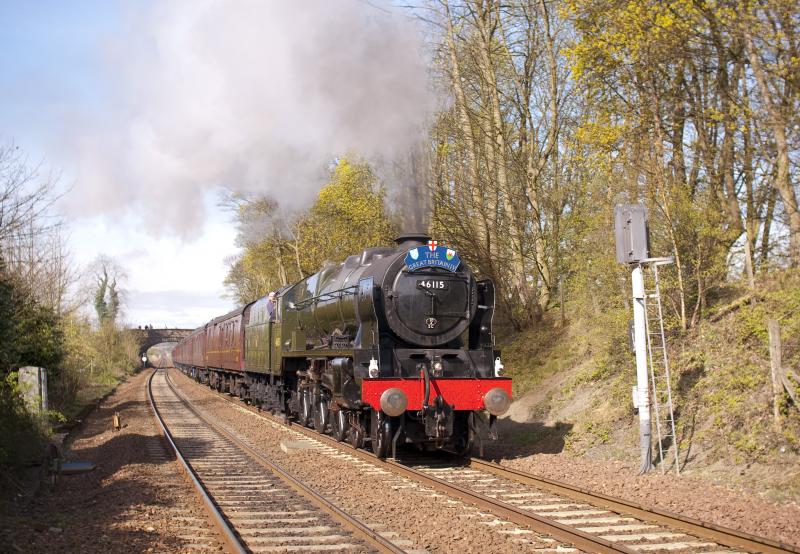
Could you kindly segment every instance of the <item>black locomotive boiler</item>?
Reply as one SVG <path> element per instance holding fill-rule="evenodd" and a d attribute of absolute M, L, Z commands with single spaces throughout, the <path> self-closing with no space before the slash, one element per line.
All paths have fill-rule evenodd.
<path fill-rule="evenodd" d="M 263 408 L 283 412 L 288 417 L 361 447 L 366 441 L 381 458 L 404 442 L 430 449 L 444 449 L 461 453 L 468 451 L 483 425 L 490 429 L 496 417 L 507 410 L 511 401 L 511 379 L 502 376 L 502 365 L 493 341 L 494 286 L 490 280 L 478 281 L 456 253 L 423 235 L 399 236 L 396 248 L 370 248 L 278 291 L 274 299 L 266 297 L 202 326 L 175 348 L 173 355 L 176 365 L 217 389 L 227 391 Z"/>

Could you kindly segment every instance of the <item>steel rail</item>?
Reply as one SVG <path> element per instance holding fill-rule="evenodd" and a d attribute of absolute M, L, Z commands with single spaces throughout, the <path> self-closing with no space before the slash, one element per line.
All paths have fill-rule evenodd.
<path fill-rule="evenodd" d="M 182 455 L 164 421 L 161 413 L 155 403 L 152 392 L 152 380 L 158 369 L 152 372 L 147 381 L 147 395 L 150 406 L 163 436 L 178 460 L 185 474 L 192 484 L 206 511 L 223 540 L 227 551 L 232 553 L 243 554 L 247 552 L 242 542 L 232 529 L 198 478 L 194 471 Z"/>
<path fill-rule="evenodd" d="M 518 525 L 526 526 L 540 533 L 551 535 L 587 552 L 605 553 L 620 553 L 633 554 L 637 551 L 620 544 L 609 541 L 521 509 L 511 504 L 484 495 L 452 483 L 431 476 L 393 460 L 381 460 L 373 456 L 373 463 L 376 459 L 379 465 L 384 465 L 389 468 L 395 473 L 424 484 L 438 491 L 461 500 L 489 510 L 493 513 L 506 519 Z"/>
<path fill-rule="evenodd" d="M 197 410 L 191 403 L 174 385 L 168 373 L 166 373 L 166 382 L 181 402 L 197 417 L 251 456 L 263 467 L 267 469 L 289 485 L 301 495 L 305 497 L 353 533 L 357 537 L 363 540 L 380 551 L 395 554 L 404 554 L 404 550 L 398 547 L 375 531 L 371 529 L 358 519 L 342 510 L 333 503 L 303 483 L 276 462 L 268 458 L 242 441 L 232 433 L 221 426 L 213 422 L 206 416 Z"/>
<path fill-rule="evenodd" d="M 797 547 L 710 523 L 682 516 L 565 484 L 542 478 L 477 458 L 470 458 L 470 466 L 482 469 L 493 474 L 540 488 L 617 512 L 670 526 L 690 533 L 700 538 L 711 540 L 725 546 L 731 546 L 754 552 L 773 554 L 800 553 Z M 341 448 L 386 469 L 401 468 L 408 473 L 410 479 L 429 482 L 432 487 L 434 481 L 448 487 L 455 493 L 473 497 L 482 495 L 435 478 L 392 460 L 382 460 L 366 450 L 355 449 L 347 443 L 337 441 L 331 437 L 304 426 L 287 424 L 283 418 L 242 403 L 236 403 L 254 414 L 321 441 L 330 446 Z M 637 552 L 625 546 L 612 542 L 613 550 L 600 550 L 601 543 L 607 541 L 528 512 L 522 512 L 525 517 L 542 520 L 542 525 L 551 526 L 546 530 L 542 527 L 534 527 L 534 521 L 523 523 L 539 531 L 551 534 L 576 546 L 598 552 Z M 482 498 L 498 505 L 497 509 L 509 510 L 507 518 L 515 523 L 520 524 L 513 512 L 521 512 L 515 506 L 487 497 Z M 576 541 L 583 538 L 566 539 L 566 533 L 584 535 L 593 542 L 592 546 L 583 546 Z M 233 403 L 238 398 L 203 387 L 225 400 Z"/>
<path fill-rule="evenodd" d="M 345 443 L 341 443 L 328 436 L 306 427 L 298 425 L 287 426 L 282 418 L 258 410 L 250 406 L 244 406 L 256 415 L 280 424 L 338 449 L 346 448 L 350 452 L 390 472 L 423 484 L 447 495 L 489 510 L 515 524 L 528 527 L 542 534 L 550 535 L 586 551 L 604 554 L 614 553 L 637 554 L 637 551 L 624 546 L 578 530 L 530 512 L 522 510 L 511 504 L 506 503 L 434 477 L 392 460 L 382 460 L 373 454 L 364 450 L 356 449 Z M 233 404 L 233 397 L 215 391 L 212 392 Z"/>
<path fill-rule="evenodd" d="M 683 530 L 698 537 L 711 540 L 722 545 L 768 554 L 800 553 L 800 549 L 788 544 L 757 536 L 703 521 L 609 496 L 578 487 L 526 473 L 518 470 L 476 458 L 471 458 L 468 466 L 502 477 L 595 505 L 620 513 Z"/>

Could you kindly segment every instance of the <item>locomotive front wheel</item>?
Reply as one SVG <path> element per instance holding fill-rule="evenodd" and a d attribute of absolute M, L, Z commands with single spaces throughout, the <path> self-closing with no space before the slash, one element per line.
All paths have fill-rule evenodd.
<path fill-rule="evenodd" d="M 370 434 L 371 449 L 376 456 L 381 459 L 386 458 L 391 440 L 391 427 L 390 420 L 384 416 L 382 418 L 380 412 L 373 410 L 371 415 Z"/>
<path fill-rule="evenodd" d="M 459 439 L 456 443 L 454 450 L 455 455 L 460 458 L 468 458 L 471 453 L 474 440 L 470 433 L 469 436 Z"/>
<path fill-rule="evenodd" d="M 474 413 L 471 413 L 463 419 L 458 420 L 454 433 L 459 437 L 455 440 L 453 452 L 460 458 L 467 458 L 470 456 L 475 439 L 475 432 Z"/>
<path fill-rule="evenodd" d="M 345 410 L 339 409 L 338 411 L 332 412 L 331 423 L 331 433 L 334 439 L 340 442 L 344 441 L 347 436 L 349 426 Z"/>

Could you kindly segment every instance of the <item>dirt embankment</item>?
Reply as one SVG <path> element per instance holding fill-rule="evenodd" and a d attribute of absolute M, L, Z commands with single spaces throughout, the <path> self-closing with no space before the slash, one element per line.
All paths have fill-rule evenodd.
<path fill-rule="evenodd" d="M 37 497 L 23 505 L 6 505 L 0 514 L 0 549 L 11 552 L 77 552 L 118 553 L 160 551 L 215 551 L 218 546 L 214 537 L 207 531 L 208 523 L 193 491 L 180 472 L 176 462 L 168 456 L 147 405 L 144 384 L 150 372 L 142 372 L 121 385 L 89 415 L 82 426 L 75 430 L 62 455 L 68 460 L 93 462 L 97 468 L 89 473 L 60 477 L 53 490 L 43 488 Z M 112 430 L 112 417 L 115 412 L 120 412 L 123 427 L 119 432 Z"/>
<path fill-rule="evenodd" d="M 630 388 L 635 384 L 635 368 L 626 337 L 627 312 L 574 320 L 561 328 L 557 321 L 538 330 L 507 338 L 502 355 L 509 374 L 515 378 L 516 401 L 500 425 L 502 440 L 489 450 L 511 465 L 547 476 L 758 534 L 765 534 L 797 544 L 800 533 L 800 410 L 784 395 L 779 426 L 773 421 L 769 344 L 766 327 L 768 317 L 780 320 L 784 366 L 797 368 L 800 363 L 800 272 L 788 272 L 760 285 L 756 295 L 734 290 L 710 309 L 709 315 L 686 334 L 673 329 L 667 336 L 682 476 L 662 475 L 659 466 L 649 475 L 639 478 L 638 417 L 633 411 Z"/>

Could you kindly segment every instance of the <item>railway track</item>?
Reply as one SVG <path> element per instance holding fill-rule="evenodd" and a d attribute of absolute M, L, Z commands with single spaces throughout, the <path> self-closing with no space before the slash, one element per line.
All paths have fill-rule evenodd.
<path fill-rule="evenodd" d="M 414 469 L 434 478 L 493 499 L 506 508 L 510 506 L 611 543 L 621 551 L 648 552 L 759 552 L 777 553 L 798 552 L 792 548 L 766 539 L 636 505 L 546 480 L 481 460 L 473 459 L 467 465 L 459 466 L 425 463 L 413 463 Z"/>
<path fill-rule="evenodd" d="M 155 370 L 148 380 L 147 388 L 150 404 L 167 441 L 185 470 L 230 552 L 386 552 L 399 553 L 403 551 L 359 520 L 347 514 L 300 482 L 285 470 L 256 451 L 249 445 L 196 410 L 174 387 L 165 370 Z"/>
<path fill-rule="evenodd" d="M 204 514 L 189 502 L 182 505 L 170 506 L 168 515 L 169 527 L 166 531 L 173 538 L 180 542 L 179 547 L 182 552 L 211 553 L 220 551 L 223 546 L 218 530 L 208 516 L 208 511 Z M 150 424 L 145 435 L 145 441 L 141 453 L 150 464 L 167 464 L 172 470 L 165 479 L 181 479 L 180 471 L 170 463 L 175 460 L 174 453 L 167 450 L 168 446 L 164 439 L 163 432 L 156 421 L 152 419 L 152 409 L 149 403 L 149 398 L 146 390 L 141 390 L 141 403 L 127 411 L 127 418 L 136 417 L 135 412 L 142 411 L 141 415 L 149 420 Z"/>
<path fill-rule="evenodd" d="M 397 460 L 380 460 L 371 453 L 353 448 L 306 427 L 292 425 L 285 428 L 322 444 L 370 461 L 373 465 L 421 484 L 454 498 L 473 504 L 498 516 L 542 534 L 549 535 L 587 552 L 701 552 L 706 553 L 731 552 L 799 553 L 800 549 L 763 538 L 642 506 L 528 474 L 475 458 L 465 463 L 453 463 L 427 457 L 414 456 Z M 283 424 L 282 418 L 267 414 L 244 404 L 248 410 L 270 421 Z M 243 407 L 236 399 L 225 394 L 215 393 L 219 397 Z"/>
<path fill-rule="evenodd" d="M 604 508 L 613 513 L 620 514 L 688 533 L 719 544 L 744 551 L 776 554 L 789 552 L 796 553 L 800 552 L 796 547 L 691 518 L 648 507 L 559 482 L 539 477 L 478 458 L 470 458 L 468 467 L 500 478 L 535 487 L 542 491 L 546 491 L 600 508 Z M 603 533 L 608 531 L 596 530 Z"/>

